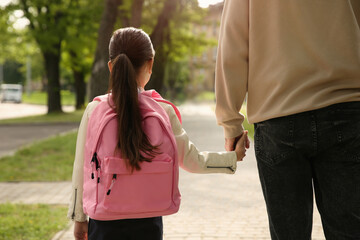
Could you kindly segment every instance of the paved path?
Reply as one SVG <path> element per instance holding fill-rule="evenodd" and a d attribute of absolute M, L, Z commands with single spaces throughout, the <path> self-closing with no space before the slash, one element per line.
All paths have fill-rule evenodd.
<path fill-rule="evenodd" d="M 236 239 L 255 240 L 261 240 L 270 239 L 268 229 L 267 216 L 259 182 L 253 148 L 247 152 L 245 161 L 238 163 L 238 169 L 235 175 L 211 174 L 207 175 L 193 174 L 180 170 L 180 187 L 182 195 L 182 204 L 179 213 L 164 217 L 164 228 L 165 240 L 213 240 L 217 239 L 228 240 Z M 43 202 L 54 204 L 67 204 L 70 194 L 70 182 L 61 182 L 59 183 L 0 183 L 1 193 L 0 202 L 8 201 L 30 203 Z M 202 150 L 214 150 L 219 151 L 223 150 L 223 137 L 222 130 L 216 124 L 210 108 L 203 111 L 194 111 L 201 114 L 183 114 L 183 124 L 193 142 Z M 319 216 L 316 210 L 314 218 L 313 240 L 324 240 Z M 68 228 L 56 235 L 52 240 L 68 240 L 72 239 L 73 226 L 70 222 Z M 188 109 L 194 108 L 192 105 Z"/>

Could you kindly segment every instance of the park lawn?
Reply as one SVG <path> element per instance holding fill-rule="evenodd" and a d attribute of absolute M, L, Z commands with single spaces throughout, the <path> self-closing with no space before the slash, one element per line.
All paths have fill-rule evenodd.
<path fill-rule="evenodd" d="M 35 240 L 51 239 L 58 232 L 66 227 L 69 221 L 66 217 L 67 210 L 67 206 L 38 204 L 34 205 L 14 204 L 6 203 L 4 204 L 0 204 L 0 240 L 18 239 Z"/>
<path fill-rule="evenodd" d="M 76 143 L 76 132 L 72 132 L 64 135 L 59 135 L 42 141 L 36 142 L 29 146 L 19 150 L 12 156 L 6 156 L 0 159 L 2 172 L 0 175 L 0 182 L 9 181 L 71 181 Z"/>
<path fill-rule="evenodd" d="M 29 96 L 25 93 L 23 93 L 23 97 L 22 99 L 23 103 L 35 104 L 42 105 L 47 105 L 47 93 L 45 92 L 37 91 L 33 91 Z M 61 90 L 61 104 L 64 105 L 70 105 L 74 106 L 75 104 L 75 94 L 67 90 Z"/>
<path fill-rule="evenodd" d="M 75 110 L 77 111 L 66 113 L 53 113 L 42 115 L 33 116 L 10 119 L 8 119 L 0 120 L 0 125 L 3 124 L 16 124 L 37 123 L 55 123 L 76 122 L 80 122 L 83 114 L 83 110 Z"/>

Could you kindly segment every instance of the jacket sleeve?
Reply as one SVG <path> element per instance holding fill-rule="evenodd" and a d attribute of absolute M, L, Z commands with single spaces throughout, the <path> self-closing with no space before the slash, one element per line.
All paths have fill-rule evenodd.
<path fill-rule="evenodd" d="M 237 165 L 237 159 L 235 151 L 229 152 L 210 152 L 204 151 L 200 152 L 194 144 L 190 141 L 188 136 L 186 132 L 182 127 L 176 114 L 173 108 L 169 105 L 165 103 L 160 103 L 165 110 L 169 116 L 172 127 L 173 133 L 174 133 L 178 149 L 179 165 L 187 171 L 197 173 L 227 173 L 231 174 L 235 173 Z"/>
<path fill-rule="evenodd" d="M 224 127 L 225 137 L 230 138 L 239 136 L 243 131 L 242 123 L 245 117 L 239 113 L 247 91 L 249 43 L 249 0 L 225 0 L 224 7 L 221 20 L 215 76 L 216 108 L 215 112 L 218 124 Z"/>
<path fill-rule="evenodd" d="M 78 131 L 76 146 L 75 158 L 74 162 L 72 180 L 72 193 L 69 205 L 68 213 L 67 218 L 80 222 L 83 222 L 87 220 L 87 216 L 83 213 L 83 201 L 82 203 L 83 195 L 83 173 L 84 153 L 86 137 L 88 121 L 91 113 L 96 106 L 97 106 L 98 102 L 94 101 L 94 102 L 89 103 L 83 115 Z"/>

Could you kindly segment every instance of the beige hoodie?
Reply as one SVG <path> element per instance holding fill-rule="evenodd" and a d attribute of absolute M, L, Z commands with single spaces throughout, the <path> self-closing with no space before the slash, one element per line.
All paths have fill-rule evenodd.
<path fill-rule="evenodd" d="M 243 117 L 239 112 L 247 93 L 247 113 L 249 122 L 254 123 L 274 118 L 316 109 L 341 102 L 360 101 L 360 0 L 225 0 L 221 22 L 216 70 L 216 96 L 217 100 L 216 113 L 218 123 L 224 127 L 226 137 L 234 137 L 241 134 Z"/>

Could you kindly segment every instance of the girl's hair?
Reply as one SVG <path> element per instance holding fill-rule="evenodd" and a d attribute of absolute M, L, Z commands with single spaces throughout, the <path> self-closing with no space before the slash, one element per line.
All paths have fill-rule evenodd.
<path fill-rule="evenodd" d="M 136 77 L 140 70 L 147 62 L 153 58 L 155 53 L 149 36 L 143 30 L 132 28 L 123 28 L 115 31 L 112 36 L 109 46 L 109 55 L 112 66 L 109 82 L 109 94 L 111 91 L 111 95 L 113 102 L 113 107 L 117 114 L 118 126 L 117 135 L 118 139 L 116 151 L 120 150 L 121 157 L 128 160 L 127 164 L 133 169 L 140 170 L 139 163 L 145 161 L 150 162 L 158 152 L 156 151 L 159 146 L 152 146 L 143 130 L 141 123 L 142 120 L 138 103 L 138 89 Z"/>

